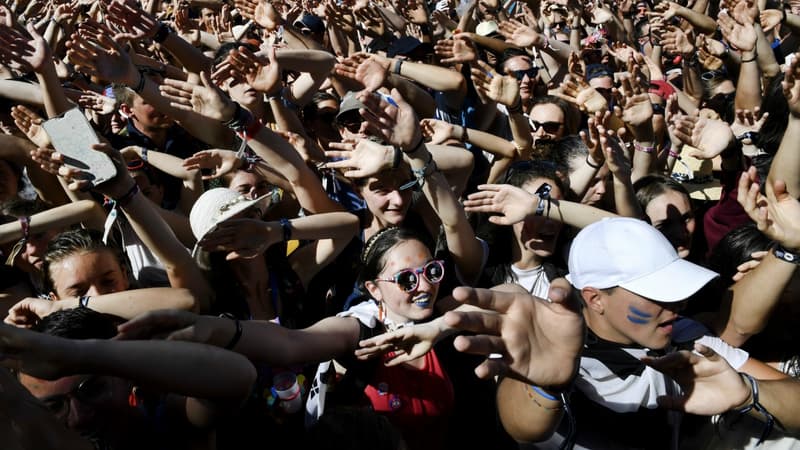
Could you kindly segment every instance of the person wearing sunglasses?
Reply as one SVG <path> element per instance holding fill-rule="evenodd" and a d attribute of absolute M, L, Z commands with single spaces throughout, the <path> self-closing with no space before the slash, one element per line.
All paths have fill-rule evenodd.
<path fill-rule="evenodd" d="M 550 96 L 536 98 L 528 115 L 531 131 L 534 138 L 534 143 L 542 141 L 554 141 L 562 138 L 568 133 L 565 125 L 567 117 L 567 106 L 563 100 Z"/>
<path fill-rule="evenodd" d="M 503 54 L 499 63 L 500 69 L 498 72 L 513 76 L 518 82 L 520 89 L 520 97 L 522 101 L 523 107 L 528 106 L 539 90 L 537 89 L 541 82 L 539 74 L 539 68 L 525 51 L 517 49 L 507 49 Z"/>
<path fill-rule="evenodd" d="M 324 404 L 319 403 L 317 387 L 327 389 L 336 377 L 326 378 L 325 362 L 317 372 L 306 410 L 316 419 L 326 412 L 340 409 L 369 408 L 385 416 L 401 431 L 409 449 L 441 449 L 444 441 L 449 417 L 453 409 L 454 394 L 452 382 L 442 367 L 434 349 L 419 358 L 405 361 L 405 351 L 398 348 L 381 358 L 359 360 L 353 355 L 362 340 L 433 318 L 441 283 L 449 276 L 442 261 L 438 260 L 420 235 L 408 228 L 390 227 L 379 231 L 368 241 L 360 259 L 359 282 L 367 294 L 366 300 L 335 316 L 325 318 L 304 329 L 288 329 L 274 323 L 262 321 L 242 321 L 237 324 L 230 319 L 171 311 L 161 311 L 139 317 L 119 327 L 123 337 L 134 336 L 141 332 L 156 328 L 168 335 L 189 326 L 210 331 L 202 334 L 189 333 L 202 343 L 229 348 L 259 362 L 272 366 L 284 367 L 333 359 L 348 370 L 347 375 L 335 382 L 337 391 L 328 393 Z"/>

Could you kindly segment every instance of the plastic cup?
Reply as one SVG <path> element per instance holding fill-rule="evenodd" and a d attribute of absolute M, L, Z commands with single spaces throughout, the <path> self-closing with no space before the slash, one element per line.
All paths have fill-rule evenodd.
<path fill-rule="evenodd" d="M 302 399 L 301 390 L 295 374 L 291 372 L 283 372 L 273 376 L 273 387 L 277 396 L 281 402 L 281 408 L 288 413 L 294 413 L 298 411 L 302 408 Z"/>

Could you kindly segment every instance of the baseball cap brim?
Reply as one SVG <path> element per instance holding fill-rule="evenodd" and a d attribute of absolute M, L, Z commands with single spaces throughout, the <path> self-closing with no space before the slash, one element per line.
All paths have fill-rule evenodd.
<path fill-rule="evenodd" d="M 633 280 L 618 284 L 618 286 L 648 299 L 659 302 L 669 303 L 682 301 L 690 297 L 718 275 L 715 272 L 680 258 L 656 271 Z"/>

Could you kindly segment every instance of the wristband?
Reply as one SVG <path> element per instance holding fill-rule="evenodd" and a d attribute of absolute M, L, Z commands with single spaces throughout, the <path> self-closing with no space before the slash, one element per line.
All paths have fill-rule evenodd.
<path fill-rule="evenodd" d="M 79 297 L 79 308 L 88 308 L 88 304 L 91 297 L 87 295 L 84 295 Z"/>
<path fill-rule="evenodd" d="M 401 149 L 404 153 L 409 154 L 414 153 L 420 149 L 424 144 L 424 139 L 421 135 L 418 143 L 409 149 Z"/>
<path fill-rule="evenodd" d="M 517 99 L 513 105 L 507 107 L 507 111 L 511 114 L 521 114 L 522 112 L 522 102 L 520 97 L 517 97 Z"/>
<path fill-rule="evenodd" d="M 655 149 L 653 146 L 643 146 L 637 142 L 635 140 L 634 144 L 634 148 L 636 151 L 640 151 L 646 153 L 653 153 Z"/>
<path fill-rule="evenodd" d="M 784 261 L 798 265 L 800 265 L 800 255 L 796 253 L 790 251 L 785 248 L 779 244 L 774 247 L 773 253 L 775 257 Z"/>
<path fill-rule="evenodd" d="M 402 155 L 402 151 L 397 147 L 393 147 L 393 161 L 391 167 L 392 170 L 397 169 L 402 161 L 403 156 Z"/>
<path fill-rule="evenodd" d="M 158 29 L 151 40 L 155 41 L 157 43 L 161 43 L 165 41 L 171 32 L 173 31 L 169 25 L 161 23 Z"/>
<path fill-rule="evenodd" d="M 586 159 L 586 164 L 590 167 L 596 170 L 598 170 L 602 168 L 603 167 L 603 163 L 595 164 L 592 163 L 589 158 L 591 157 L 587 154 Z"/>
<path fill-rule="evenodd" d="M 564 404 L 561 398 L 556 397 L 549 394 L 544 391 L 540 388 L 534 385 L 530 385 L 526 384 L 526 391 L 530 399 L 538 406 L 544 409 L 552 411 L 558 411 L 564 409 Z M 536 394 L 548 400 L 553 401 L 558 401 L 562 403 L 554 407 L 549 407 L 545 406 L 539 402 L 536 398 Z"/>
<path fill-rule="evenodd" d="M 23 250 L 26 244 L 29 237 L 30 223 L 30 217 L 24 216 L 19 218 L 20 226 L 22 231 L 23 237 L 14 245 L 4 263 L 8 266 L 13 266 L 16 258 Z"/>
<path fill-rule="evenodd" d="M 141 155 L 140 157 L 143 162 L 147 163 L 148 161 L 148 148 L 146 147 L 141 147 Z"/>
<path fill-rule="evenodd" d="M 741 372 L 740 371 L 740 376 L 750 383 L 751 391 L 751 396 L 752 400 L 750 404 L 742 408 L 736 409 L 734 410 L 744 415 L 754 409 L 762 415 L 766 422 L 763 429 L 756 446 L 760 445 L 770 435 L 775 423 L 775 418 L 759 401 L 759 394 L 758 383 L 751 375 Z"/>
<path fill-rule="evenodd" d="M 399 75 L 401 71 L 401 69 L 403 62 L 404 62 L 402 58 L 399 58 L 395 60 L 392 72 L 395 74 Z"/>
<path fill-rule="evenodd" d="M 535 194 L 539 199 L 539 201 L 535 211 L 535 216 L 543 216 L 545 209 L 545 204 L 547 204 L 547 216 L 549 217 L 550 214 L 551 200 L 550 194 L 552 189 L 551 185 L 548 183 L 543 183 L 537 190 Z"/>
<path fill-rule="evenodd" d="M 756 61 L 758 56 L 757 52 L 754 52 L 753 57 L 750 59 L 745 60 L 743 59 L 740 61 L 742 64 Z"/>
<path fill-rule="evenodd" d="M 235 106 L 235 110 L 233 116 L 228 120 L 223 122 L 223 125 L 237 132 L 240 132 L 244 130 L 250 125 L 252 120 L 253 120 L 252 115 L 237 102 L 234 102 Z"/>
<path fill-rule="evenodd" d="M 429 157 L 428 160 L 422 168 L 416 169 L 412 169 L 412 173 L 416 179 L 418 188 L 422 188 L 424 186 L 426 177 L 437 170 L 438 170 L 436 163 L 433 158 L 433 155 L 429 153 Z"/>
<path fill-rule="evenodd" d="M 116 205 L 120 207 L 124 207 L 128 205 L 135 195 L 139 193 L 140 189 L 137 183 L 135 183 L 128 192 L 121 197 L 116 199 L 113 199 Z"/>
<path fill-rule="evenodd" d="M 750 139 L 751 143 L 756 141 L 760 136 L 761 135 L 757 132 L 751 131 L 747 131 L 735 137 L 737 141 L 743 142 L 746 139 Z"/>
<path fill-rule="evenodd" d="M 291 223 L 288 219 L 284 218 L 280 218 L 279 221 L 283 234 L 283 241 L 286 242 L 290 240 L 291 240 L 292 232 Z"/>
<path fill-rule="evenodd" d="M 236 329 L 234 334 L 230 341 L 224 348 L 229 350 L 233 349 L 240 339 L 243 331 L 241 323 L 239 320 L 234 318 L 235 325 Z"/>

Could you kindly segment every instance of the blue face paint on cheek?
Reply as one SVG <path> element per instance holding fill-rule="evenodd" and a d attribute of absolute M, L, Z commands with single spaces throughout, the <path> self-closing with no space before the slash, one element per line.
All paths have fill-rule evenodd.
<path fill-rule="evenodd" d="M 649 314 L 639 310 L 633 306 L 629 306 L 629 313 L 626 317 L 631 323 L 643 325 L 641 324 L 647 324 L 653 316 L 652 314 Z"/>

